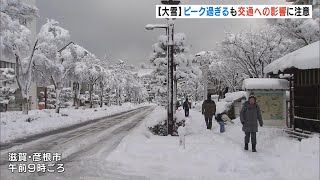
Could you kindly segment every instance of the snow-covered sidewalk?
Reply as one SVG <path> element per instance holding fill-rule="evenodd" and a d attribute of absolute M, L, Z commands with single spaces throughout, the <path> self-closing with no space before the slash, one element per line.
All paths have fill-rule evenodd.
<path fill-rule="evenodd" d="M 98 108 L 89 109 L 75 109 L 71 108 L 67 109 L 61 109 L 60 114 L 55 113 L 54 109 L 40 110 L 36 110 L 30 111 L 28 115 L 24 115 L 20 112 L 17 111 L 13 112 L 0 113 L 1 126 L 0 133 L 1 131 L 0 143 L 7 143 L 13 140 L 23 138 L 28 136 L 46 132 L 73 125 L 92 120 L 104 117 L 123 112 L 140 107 L 145 106 L 150 104 L 142 104 L 136 105 L 129 103 L 125 103 L 121 106 L 114 106 Z"/>
<path fill-rule="evenodd" d="M 248 152 L 243 150 L 243 143 L 244 134 L 241 130 L 241 125 L 238 119 L 235 120 L 235 124 L 226 125 L 226 133 L 219 133 L 219 125 L 214 121 L 212 131 L 206 130 L 204 119 L 199 111 L 191 110 L 190 113 L 191 117 L 187 119 L 187 124 L 186 149 L 179 148 L 179 142 L 178 137 L 168 137 L 154 136 L 147 130 L 147 126 L 156 122 L 161 118 L 165 117 L 166 111 L 158 107 L 141 125 L 124 138 L 116 150 L 111 153 L 106 159 L 109 163 L 113 163 L 118 165 L 148 179 L 181 179 L 185 180 L 192 179 L 200 180 L 198 179 L 241 180 L 312 180 L 319 179 L 319 137 L 302 140 L 301 142 L 287 137 L 280 129 L 264 127 L 259 129 L 257 136 L 257 153 L 251 152 L 251 147 Z M 183 111 L 177 111 L 178 117 L 183 117 Z"/>

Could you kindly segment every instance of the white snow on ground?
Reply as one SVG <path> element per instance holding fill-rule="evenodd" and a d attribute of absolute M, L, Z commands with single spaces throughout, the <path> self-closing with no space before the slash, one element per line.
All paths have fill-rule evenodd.
<path fill-rule="evenodd" d="M 243 81 L 243 84 L 242 89 L 248 90 L 261 89 L 266 89 L 271 90 L 269 89 L 276 90 L 285 90 L 289 89 L 289 83 L 288 81 L 284 79 L 268 78 L 248 78 Z"/>
<path fill-rule="evenodd" d="M 274 72 L 272 73 L 277 74 L 279 71 L 282 72 L 286 69 L 292 68 L 305 69 L 313 69 L 320 68 L 319 53 L 319 48 L 320 40 L 309 45 L 299 49 L 280 58 L 276 60 L 264 68 L 264 73 L 269 73 Z"/>
<path fill-rule="evenodd" d="M 204 120 L 200 112 L 193 110 L 190 111 L 191 118 L 187 118 L 186 127 L 187 135 L 185 139 L 186 149 L 179 148 L 179 137 L 168 137 L 154 136 L 145 129 L 150 121 L 156 121 L 164 110 L 158 107 L 143 123 L 122 140 L 119 146 L 106 159 L 108 163 L 113 163 L 136 174 L 153 180 L 174 179 L 181 179 L 185 180 L 194 179 L 198 179 L 240 180 L 312 180 L 319 179 L 319 137 L 302 140 L 301 142 L 288 138 L 284 132 L 276 128 L 260 128 L 257 137 L 257 153 L 251 152 L 251 146 L 248 152 L 243 150 L 244 142 L 244 134 L 241 130 L 241 125 L 238 118 L 235 120 L 235 124 L 226 125 L 226 132 L 222 134 L 219 131 L 218 124 L 214 121 L 212 131 L 206 130 Z M 183 111 L 178 111 L 179 117 L 183 117 Z"/>
<path fill-rule="evenodd" d="M 90 109 L 74 109 L 70 108 L 66 109 L 61 109 L 60 114 L 55 113 L 54 109 L 50 110 L 33 110 L 29 112 L 29 115 L 23 115 L 22 112 L 16 111 L 12 112 L 0 113 L 1 124 L 0 128 L 1 132 L 0 143 L 5 143 L 10 141 L 28 136 L 46 132 L 64 127 L 66 127 L 83 122 L 88 121 L 118 113 L 144 106 L 147 104 L 134 105 L 130 103 L 125 103 L 121 106 L 115 106 Z M 34 119 L 30 122 L 25 121 L 30 118 L 30 119 Z"/>

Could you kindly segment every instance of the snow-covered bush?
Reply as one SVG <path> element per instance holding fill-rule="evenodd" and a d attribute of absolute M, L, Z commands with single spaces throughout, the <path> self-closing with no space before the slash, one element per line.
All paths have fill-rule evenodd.
<path fill-rule="evenodd" d="M 148 127 L 148 128 L 151 132 L 152 134 L 162 136 L 167 136 L 167 120 L 164 120 L 155 125 L 151 127 Z M 173 129 L 173 135 L 176 136 L 178 135 L 178 128 L 184 124 L 186 122 L 183 120 L 179 121 L 175 121 Z"/>
<path fill-rule="evenodd" d="M 6 106 L 8 105 L 10 101 L 14 101 L 15 99 L 16 98 L 12 95 L 15 93 L 16 89 L 9 86 L 14 83 L 14 78 L 15 78 L 14 74 L 14 70 L 11 68 L 0 68 L 0 104 L 5 104 Z"/>
<path fill-rule="evenodd" d="M 71 88 L 63 88 L 60 95 L 60 107 L 62 108 L 66 108 L 72 106 L 73 102 L 72 103 L 73 97 L 73 92 Z"/>
<path fill-rule="evenodd" d="M 151 127 L 148 127 L 148 129 L 153 133 L 151 134 L 162 136 L 166 136 L 167 134 L 167 125 L 166 120 L 162 120 L 164 121 L 158 122 L 159 123 Z"/>
<path fill-rule="evenodd" d="M 90 94 L 89 96 L 89 91 L 85 91 L 85 93 L 84 94 L 80 94 L 80 98 L 79 98 L 82 104 L 87 103 L 89 102 Z"/>
<path fill-rule="evenodd" d="M 54 86 L 52 85 L 50 86 L 48 86 L 47 89 L 47 108 L 50 109 L 55 109 L 56 98 L 56 94 L 54 88 Z"/>

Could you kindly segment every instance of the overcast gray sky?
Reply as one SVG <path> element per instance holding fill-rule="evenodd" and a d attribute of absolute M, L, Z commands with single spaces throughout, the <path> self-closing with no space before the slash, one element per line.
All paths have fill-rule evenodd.
<path fill-rule="evenodd" d="M 101 59 L 107 54 L 111 63 L 118 59 L 124 59 L 128 64 L 138 65 L 143 62 L 148 62 L 148 58 L 152 50 L 151 46 L 157 41 L 158 36 L 164 33 L 163 30 L 159 30 L 149 31 L 145 30 L 145 24 L 156 23 L 165 23 L 165 20 L 155 18 L 155 5 L 160 4 L 160 0 L 37 0 L 37 6 L 40 10 L 40 17 L 38 20 L 37 27 L 38 31 L 43 23 L 45 23 L 47 18 L 56 20 L 60 22 L 61 26 L 69 30 L 71 35 L 71 40 L 84 47 Z M 225 31 L 238 32 L 246 28 L 254 28 L 264 24 L 264 19 L 177 19 L 175 22 L 175 32 L 185 32 L 188 44 L 192 45 L 191 52 L 196 53 L 203 50 L 214 50 L 216 42 L 222 39 Z M 223 5 L 234 4 L 286 4 L 285 0 L 181 0 L 182 4 L 219 4 Z"/>

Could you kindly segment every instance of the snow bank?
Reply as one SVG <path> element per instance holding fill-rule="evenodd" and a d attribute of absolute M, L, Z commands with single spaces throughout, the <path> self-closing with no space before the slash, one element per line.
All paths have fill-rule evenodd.
<path fill-rule="evenodd" d="M 0 143 L 5 143 L 28 136 L 46 132 L 64 127 L 66 127 L 83 122 L 88 121 L 95 119 L 126 111 L 132 109 L 144 106 L 147 104 L 134 105 L 130 103 L 125 103 L 121 106 L 115 106 L 99 108 L 91 109 L 62 109 L 60 114 L 55 113 L 54 109 L 50 110 L 49 109 L 43 110 L 34 110 L 29 112 L 29 115 L 23 115 L 22 112 L 14 111 L 16 112 L 11 112 L 1 113 L 0 117 L 1 121 L 1 132 Z"/>
<path fill-rule="evenodd" d="M 261 89 L 262 90 L 285 90 L 289 89 L 289 83 L 288 81 L 284 79 L 268 78 L 250 78 L 245 80 L 244 79 L 242 89 L 247 90 Z"/>
<path fill-rule="evenodd" d="M 216 114 L 217 114 L 227 111 L 231 108 L 232 104 L 232 102 L 220 101 L 221 102 L 216 102 Z"/>
<path fill-rule="evenodd" d="M 245 98 L 246 96 L 246 92 L 244 91 L 237 91 L 239 92 L 226 93 L 225 96 L 224 100 L 228 102 L 233 102 L 242 98 Z"/>
<path fill-rule="evenodd" d="M 152 116 L 153 117 L 148 117 L 148 122 L 147 120 L 145 124 L 146 126 L 147 127 L 152 127 L 167 119 L 167 111 L 165 109 L 161 108 L 157 108 L 154 112 Z"/>
<path fill-rule="evenodd" d="M 268 65 L 264 68 L 264 73 L 272 73 L 276 74 L 280 72 L 282 72 L 287 69 L 293 68 L 302 69 L 315 69 L 320 68 L 319 53 L 320 46 L 319 48 L 319 46 L 320 42 L 318 41 L 299 49 L 280 58 Z"/>
<path fill-rule="evenodd" d="M 319 179 L 319 137 L 310 138 L 300 142 L 294 139 L 290 139 L 285 135 L 281 129 L 273 128 L 259 128 L 259 132 L 257 136 L 257 153 L 243 150 L 243 142 L 244 134 L 241 129 L 241 124 L 238 118 L 235 120 L 235 124 L 226 125 L 226 132 L 222 134 L 219 131 L 218 125 L 214 120 L 212 132 L 206 129 L 203 117 L 200 113 L 192 109 L 186 125 L 193 132 L 185 137 L 185 149 L 179 148 L 179 137 L 167 137 L 155 136 L 147 132 L 145 124 L 164 110 L 158 108 L 138 127 L 125 137 L 117 148 L 105 160 L 109 163 L 117 164 L 122 169 L 128 169 L 133 174 L 155 180 L 170 179 L 196 180 L 200 179 L 245 180 L 268 180 L 272 179 L 291 180 L 310 180 Z M 180 110 L 178 113 L 183 114 Z"/>

